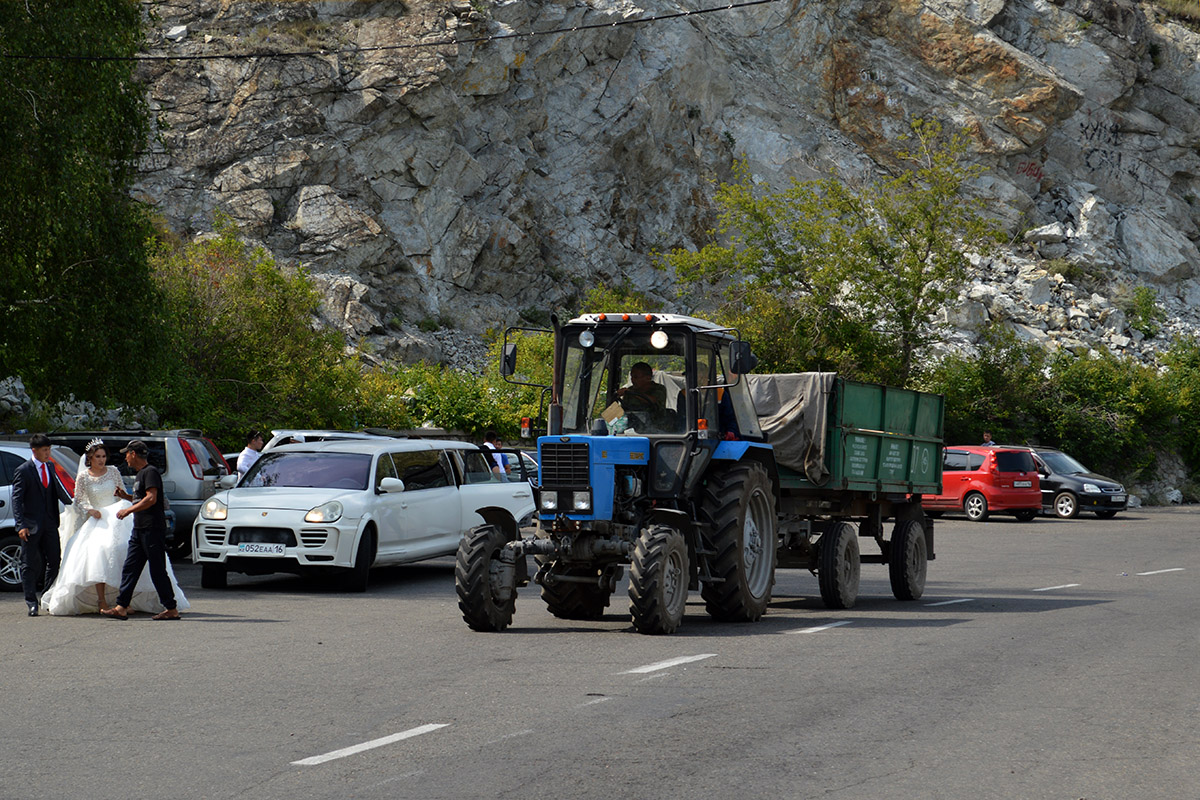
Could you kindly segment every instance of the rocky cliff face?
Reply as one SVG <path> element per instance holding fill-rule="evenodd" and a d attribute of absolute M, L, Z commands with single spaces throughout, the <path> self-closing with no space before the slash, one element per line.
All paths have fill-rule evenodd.
<path fill-rule="evenodd" d="M 302 55 L 151 62 L 143 70 L 164 129 L 136 187 L 181 233 L 204 233 L 220 209 L 285 262 L 306 266 L 326 293 L 325 315 L 380 359 L 460 359 L 446 344 L 561 304 L 592 286 L 627 281 L 653 294 L 670 295 L 672 276 L 653 267 L 652 250 L 698 245 L 715 221 L 711 181 L 729 177 L 732 160 L 745 155 L 756 177 L 773 186 L 836 172 L 848 178 L 870 176 L 893 159 L 897 138 L 913 115 L 965 127 L 987 176 L 979 185 L 1015 239 L 1002 255 L 979 262 L 963 305 L 949 313 L 964 346 L 987 320 L 1005 320 L 1026 337 L 1079 351 L 1102 347 L 1149 358 L 1158 343 L 1142 341 L 1118 306 L 1135 285 L 1154 287 L 1171 318 L 1166 332 L 1194 332 L 1200 323 L 1200 251 L 1200 36 L 1148 5 L 1109 0 L 855 0 L 834 4 L 776 2 L 631 25 L 611 24 L 707 7 L 707 3 L 525 0 L 521 2 L 297 2 L 284 4 L 201 0 L 160 5 L 149 53 L 178 56 L 228 56 L 268 50 Z M 458 330 L 452 337 L 429 332 L 438 325 Z"/>

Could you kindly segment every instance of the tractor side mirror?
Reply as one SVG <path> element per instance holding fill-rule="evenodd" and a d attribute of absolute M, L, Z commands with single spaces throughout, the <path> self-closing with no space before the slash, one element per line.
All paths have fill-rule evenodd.
<path fill-rule="evenodd" d="M 501 360 L 500 369 L 501 376 L 508 377 L 514 375 L 516 371 L 517 347 L 515 343 L 505 343 Z"/>
<path fill-rule="evenodd" d="M 750 343 L 748 342 L 739 340 L 730 344 L 731 361 L 730 368 L 732 372 L 739 375 L 752 372 L 758 362 L 757 357 L 752 353 Z"/>

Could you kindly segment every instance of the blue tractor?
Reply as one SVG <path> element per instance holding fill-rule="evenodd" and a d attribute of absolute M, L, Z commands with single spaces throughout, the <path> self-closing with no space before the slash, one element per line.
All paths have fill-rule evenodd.
<path fill-rule="evenodd" d="M 742 376 L 753 369 L 755 358 L 734 330 L 692 317 L 666 314 L 586 314 L 563 324 L 554 319 L 554 366 L 545 434 L 538 441 L 537 529 L 531 536 L 499 516 L 474 530 L 461 542 L 456 561 L 456 587 L 465 622 L 478 631 L 501 631 L 512 623 L 518 589 L 534 581 L 552 614 L 567 619 L 600 618 L 628 566 L 630 612 L 635 629 L 646 634 L 671 634 L 681 623 L 689 590 L 699 588 L 710 616 L 720 620 L 755 621 L 768 609 L 775 574 L 777 535 L 777 471 L 771 446 L 766 443 Z M 510 381 L 517 373 L 517 349 L 507 333 L 501 371 Z M 528 556 L 532 556 L 537 570 L 531 577 Z"/>

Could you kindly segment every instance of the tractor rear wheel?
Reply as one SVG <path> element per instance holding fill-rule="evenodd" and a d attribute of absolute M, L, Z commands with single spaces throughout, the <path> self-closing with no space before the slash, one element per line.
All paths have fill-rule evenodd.
<path fill-rule="evenodd" d="M 599 585 L 600 572 L 596 569 L 585 567 L 556 570 L 560 574 L 572 577 L 595 577 L 598 581 L 594 584 L 570 582 L 543 584 L 541 588 L 541 596 L 551 614 L 561 619 L 580 620 L 592 620 L 601 618 L 610 602 L 611 591 Z"/>
<path fill-rule="evenodd" d="M 768 608 L 775 577 L 777 538 L 777 520 L 773 493 L 766 470 L 758 463 L 742 463 L 709 477 L 702 504 L 701 517 L 708 524 L 710 532 L 706 549 L 715 553 L 708 556 L 710 572 L 720 580 L 704 583 L 702 590 L 707 612 L 715 619 L 726 621 L 757 621 Z"/>

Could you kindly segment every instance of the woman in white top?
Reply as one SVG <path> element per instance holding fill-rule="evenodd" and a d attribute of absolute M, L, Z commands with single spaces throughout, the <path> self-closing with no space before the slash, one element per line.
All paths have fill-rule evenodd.
<path fill-rule="evenodd" d="M 127 555 L 133 520 L 132 514 L 123 520 L 116 519 L 116 510 L 130 505 L 131 496 L 124 490 L 122 479 L 117 467 L 107 465 L 107 451 L 100 439 L 93 439 L 86 447 L 84 461 L 76 479 L 75 504 L 84 522 L 66 545 L 59 574 L 55 582 L 43 595 L 41 603 L 43 610 L 52 615 L 73 615 L 97 612 L 108 607 L 108 598 L 115 595 L 120 585 L 122 569 Z M 139 578 L 130 608 L 157 614 L 163 610 L 146 568 Z M 168 561 L 167 570 L 181 610 L 189 607 Z"/>

